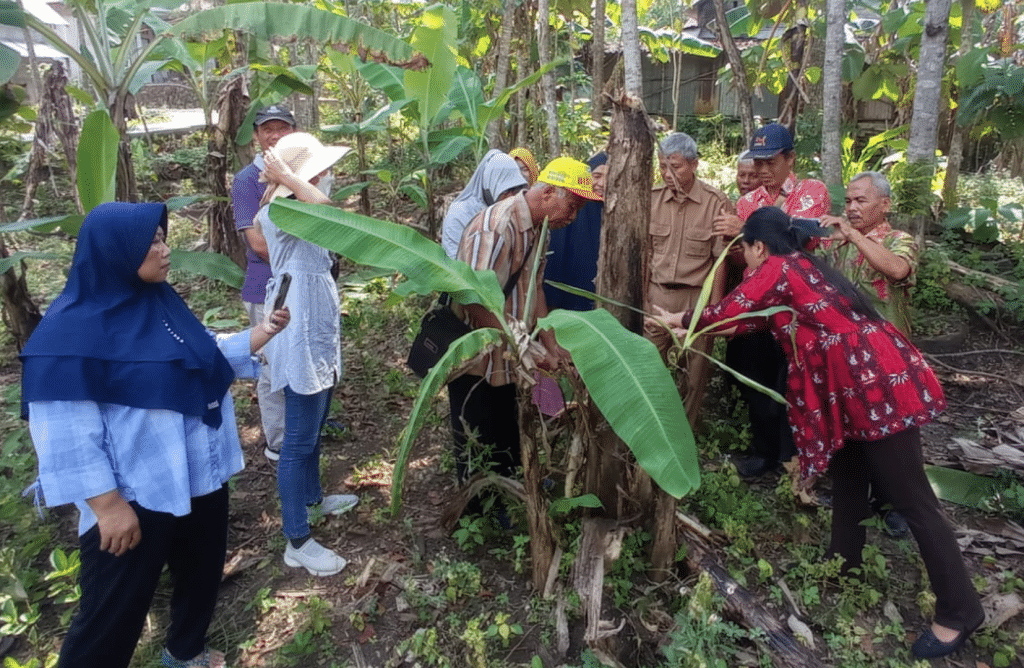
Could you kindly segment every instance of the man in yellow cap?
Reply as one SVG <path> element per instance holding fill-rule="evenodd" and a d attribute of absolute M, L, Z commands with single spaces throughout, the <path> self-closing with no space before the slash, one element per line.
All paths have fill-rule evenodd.
<path fill-rule="evenodd" d="M 526 314 L 527 294 L 536 255 L 541 257 L 538 275 L 544 275 L 545 245 L 536 241 L 545 219 L 552 230 L 565 227 L 575 219 L 578 209 L 588 200 L 600 200 L 601 196 L 594 192 L 590 171 L 585 163 L 561 156 L 550 162 L 530 189 L 496 203 L 478 214 L 464 230 L 457 257 L 477 269 L 493 269 L 506 294 L 505 317 L 524 321 L 529 330 L 548 312 L 542 289 L 536 290 L 533 312 Z M 468 478 L 470 457 L 466 450 L 469 434 L 475 430 L 478 443 L 491 447 L 492 468 L 497 474 L 511 476 L 520 461 L 520 451 L 516 391 L 510 364 L 503 356 L 504 349 L 497 349 L 482 356 L 467 372 L 448 384 L 458 477 L 461 483 Z M 461 306 L 466 321 L 475 328 L 501 327 L 494 315 L 478 303 Z M 548 353 L 542 365 L 552 367 L 569 360 L 568 352 L 558 346 L 551 331 L 543 331 L 539 336 Z"/>

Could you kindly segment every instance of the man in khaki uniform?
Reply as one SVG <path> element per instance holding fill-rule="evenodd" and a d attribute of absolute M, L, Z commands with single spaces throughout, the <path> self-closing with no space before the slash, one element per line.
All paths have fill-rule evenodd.
<path fill-rule="evenodd" d="M 703 283 L 711 272 L 715 260 L 723 251 L 724 245 L 720 237 L 713 234 L 713 219 L 725 209 L 731 210 L 731 202 L 723 192 L 697 179 L 698 157 L 696 142 L 686 133 L 673 133 L 660 142 L 659 163 L 664 183 L 655 187 L 652 194 L 652 210 L 650 224 L 650 274 L 648 290 L 648 312 L 652 304 L 671 312 L 679 312 L 695 307 Z M 691 425 L 696 425 L 709 373 L 708 360 L 692 352 L 676 364 L 688 371 L 684 401 Z M 672 340 L 667 330 L 647 331 L 647 337 L 655 343 L 665 359 L 672 345 Z M 709 303 L 719 302 L 724 293 L 724 270 L 716 273 Z M 710 351 L 711 337 L 702 337 L 693 346 L 705 352 Z"/>

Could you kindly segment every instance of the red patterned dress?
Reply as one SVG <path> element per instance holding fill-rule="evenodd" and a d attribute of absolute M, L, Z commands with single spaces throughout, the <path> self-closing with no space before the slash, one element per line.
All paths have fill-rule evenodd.
<path fill-rule="evenodd" d="M 854 311 L 851 305 L 807 258 L 796 252 L 788 256 L 770 255 L 762 265 L 750 273 L 741 284 L 719 303 L 703 310 L 698 325 L 698 330 L 731 317 L 776 306 L 789 306 L 795 313 L 785 310 L 767 318 L 767 325 L 786 353 L 789 371 L 787 393 L 788 415 L 804 478 L 826 472 L 831 456 L 849 440 L 874 441 L 932 420 L 946 405 L 939 381 L 915 347 L 888 321 L 876 322 Z M 765 324 L 764 318 L 740 323 L 741 329 L 755 329 Z"/>

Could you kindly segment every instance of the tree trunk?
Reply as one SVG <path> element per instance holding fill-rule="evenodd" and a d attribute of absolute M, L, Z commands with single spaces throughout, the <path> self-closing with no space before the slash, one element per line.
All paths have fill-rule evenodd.
<path fill-rule="evenodd" d="M 801 87 L 804 72 L 809 61 L 811 37 L 806 22 L 802 20 L 786 32 L 784 39 L 789 44 L 789 70 L 786 82 L 778 103 L 778 123 L 787 127 L 795 137 L 796 134 L 796 121 L 802 107 L 801 103 L 805 95 Z M 800 3 L 806 15 L 806 0 Z"/>
<path fill-rule="evenodd" d="M 113 124 L 119 136 L 115 191 L 115 197 L 116 201 L 133 203 L 138 201 L 137 184 L 132 157 L 131 142 L 128 132 L 127 123 L 129 116 L 133 116 L 130 107 L 135 101 L 124 91 L 116 96 L 112 105 L 107 108 Z"/>
<path fill-rule="evenodd" d="M 223 86 L 217 98 L 218 120 L 216 127 L 208 125 L 210 133 L 206 163 L 207 185 L 215 198 L 208 212 L 209 247 L 213 251 L 226 255 L 242 268 L 246 266 L 245 247 L 240 234 L 235 230 L 227 183 L 228 163 L 232 140 L 236 135 L 244 116 L 243 77 L 237 77 Z"/>
<path fill-rule="evenodd" d="M 621 5 L 621 25 L 625 88 L 626 95 L 636 97 L 642 107 L 643 98 L 643 85 L 642 62 L 640 47 L 637 8 L 636 0 L 622 0 Z"/>
<path fill-rule="evenodd" d="M 529 527 L 532 575 L 533 586 L 538 593 L 544 591 L 556 546 L 554 528 L 548 510 L 548 505 L 542 487 L 543 478 L 536 435 L 543 433 L 537 406 L 532 401 L 532 392 L 519 388 L 519 420 L 521 439 L 521 458 L 523 466 L 523 483 L 526 499 L 526 508 Z"/>
<path fill-rule="evenodd" d="M 957 188 L 960 169 L 963 157 L 963 127 L 956 120 L 956 112 L 951 110 L 951 135 L 946 168 L 942 192 L 943 196 L 943 207 L 948 210 L 957 206 L 958 200 Z M 976 4 L 975 0 L 961 0 L 962 16 L 961 43 L 958 53 L 961 58 L 972 49 L 974 42 L 971 27 L 974 11 Z"/>
<path fill-rule="evenodd" d="M 494 88 L 491 95 L 492 99 L 500 96 L 507 86 L 510 67 L 512 38 L 515 22 L 516 2 L 507 2 L 502 17 L 496 55 Z M 507 148 L 502 142 L 503 133 L 502 128 L 506 114 L 489 122 L 486 132 L 487 140 L 490 148 Z"/>
<path fill-rule="evenodd" d="M 732 37 L 726 15 L 723 0 L 713 0 L 716 16 L 716 23 L 720 40 L 733 73 L 732 79 L 738 102 L 740 119 L 743 125 L 745 137 L 745 141 L 749 142 L 756 130 L 752 108 L 751 95 L 741 54 Z"/>
<path fill-rule="evenodd" d="M 918 61 L 917 82 L 915 88 L 907 155 L 910 180 L 911 198 L 917 210 L 911 213 L 915 219 L 913 228 L 919 244 L 923 243 L 926 226 L 930 217 L 930 183 L 934 170 L 942 88 L 942 78 L 945 66 L 946 46 L 949 33 L 949 17 L 952 0 L 930 0 L 926 4 L 925 24 L 921 39 Z"/>
<path fill-rule="evenodd" d="M 35 134 L 26 177 L 26 186 L 21 215 L 22 219 L 34 218 L 34 197 L 38 182 L 37 177 L 53 145 L 58 140 L 63 151 L 71 185 L 71 198 L 75 205 L 77 211 L 82 212 L 76 184 L 78 129 L 71 100 L 67 93 L 68 82 L 60 61 L 55 59 L 50 66 L 42 88 L 39 103 L 39 111 L 35 125 Z"/>
<path fill-rule="evenodd" d="M 544 110 L 547 122 L 548 148 L 548 155 L 551 160 L 561 154 L 561 145 L 559 135 L 555 80 L 553 72 L 549 71 L 541 77 L 541 84 Z M 550 0 L 538 0 L 537 20 L 538 28 L 538 44 L 539 66 L 543 67 L 551 62 Z"/>
<path fill-rule="evenodd" d="M 602 92 L 604 84 L 605 44 L 606 0 L 594 0 L 594 12 L 592 28 L 592 96 L 592 119 L 596 122 L 603 125 L 603 99 Z"/>
<path fill-rule="evenodd" d="M 28 290 L 25 275 L 25 264 L 21 261 L 19 273 L 13 266 L 0 275 L 0 299 L 2 299 L 4 322 L 15 341 L 16 348 L 20 351 L 42 317 Z M 3 235 L 0 233 L 0 258 L 9 258 L 9 253 L 4 242 Z"/>
<path fill-rule="evenodd" d="M 823 68 L 823 85 L 822 168 L 825 183 L 830 186 L 843 184 L 843 175 L 841 153 L 841 132 L 843 91 L 842 82 L 842 64 L 846 15 L 845 0 L 826 0 L 826 26 L 825 49 Z"/>

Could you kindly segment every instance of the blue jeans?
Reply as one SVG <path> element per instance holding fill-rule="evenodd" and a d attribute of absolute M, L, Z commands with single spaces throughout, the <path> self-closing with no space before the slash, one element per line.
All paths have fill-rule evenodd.
<path fill-rule="evenodd" d="M 284 389 L 285 401 L 285 428 L 278 468 L 278 488 L 282 509 L 283 532 L 288 539 L 302 538 L 310 533 L 307 517 L 307 506 L 321 502 L 323 496 L 320 480 L 320 432 L 327 418 L 333 387 L 311 395 L 298 394 L 286 385 Z"/>

